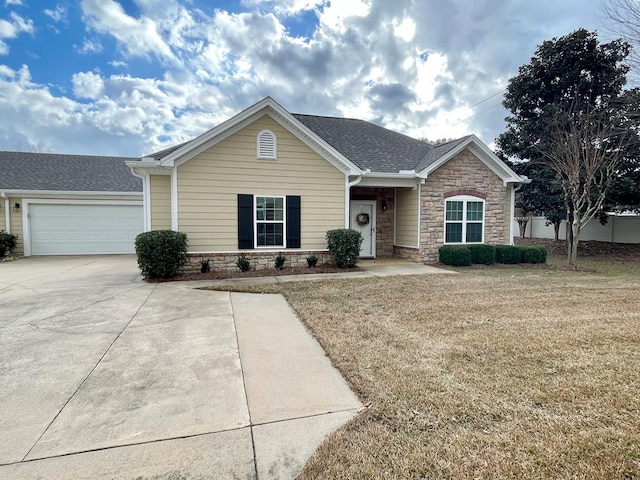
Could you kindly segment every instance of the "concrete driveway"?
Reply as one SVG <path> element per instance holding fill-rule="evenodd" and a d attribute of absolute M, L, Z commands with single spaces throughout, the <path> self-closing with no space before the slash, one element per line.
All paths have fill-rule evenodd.
<path fill-rule="evenodd" d="M 314 339 L 309 335 L 280 296 L 198 291 L 183 283 L 147 284 L 140 279 L 134 256 L 87 256 L 79 257 L 32 257 L 0 265 L 0 478 L 149 479 L 294 478 L 326 435 L 353 417 L 360 404 Z"/>

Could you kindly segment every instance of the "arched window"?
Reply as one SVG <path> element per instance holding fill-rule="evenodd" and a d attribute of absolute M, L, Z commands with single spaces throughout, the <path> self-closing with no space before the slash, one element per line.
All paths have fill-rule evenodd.
<path fill-rule="evenodd" d="M 444 243 L 484 243 L 484 219 L 485 203 L 484 199 L 467 195 L 458 195 L 446 199 L 445 206 Z"/>
<path fill-rule="evenodd" d="M 277 140 L 275 135 L 272 131 L 268 130 L 263 130 L 258 133 L 257 138 L 257 159 L 277 159 Z"/>

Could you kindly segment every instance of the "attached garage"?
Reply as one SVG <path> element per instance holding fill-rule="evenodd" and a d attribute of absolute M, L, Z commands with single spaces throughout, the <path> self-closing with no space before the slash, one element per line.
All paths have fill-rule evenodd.
<path fill-rule="evenodd" d="M 26 203 L 23 208 L 28 208 L 30 255 L 116 254 L 133 253 L 135 236 L 143 231 L 143 209 L 141 204 L 49 203 Z"/>
<path fill-rule="evenodd" d="M 135 252 L 135 237 L 145 229 L 142 180 L 132 174 L 125 162 L 136 159 L 129 157 L 109 157 L 0 151 L 0 230 L 4 230 L 17 236 L 17 247 L 13 253 L 26 255 L 130 254 Z"/>

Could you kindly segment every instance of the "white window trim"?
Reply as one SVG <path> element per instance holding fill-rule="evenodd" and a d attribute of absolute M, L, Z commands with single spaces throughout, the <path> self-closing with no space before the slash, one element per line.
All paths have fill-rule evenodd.
<path fill-rule="evenodd" d="M 259 132 L 256 138 L 257 146 L 257 159 L 277 160 L 277 138 L 275 134 L 270 130 L 264 129 Z M 273 142 L 273 153 L 265 153 L 261 147 L 261 137 L 269 135 Z"/>
<path fill-rule="evenodd" d="M 286 196 L 282 195 L 275 195 L 257 194 L 259 195 L 254 195 L 253 206 L 254 237 L 254 249 L 261 249 L 287 248 L 286 244 L 287 242 L 286 234 L 287 222 L 287 205 Z M 275 220 L 257 220 L 257 198 L 281 198 L 283 201 L 283 221 Z M 262 246 L 258 245 L 258 230 L 257 226 L 260 223 L 283 224 L 283 245 L 264 245 Z"/>
<path fill-rule="evenodd" d="M 469 195 L 458 195 L 446 198 L 445 199 L 443 221 L 444 219 L 443 230 L 443 243 L 451 245 L 472 244 L 484 244 L 486 204 L 485 199 Z M 460 221 L 449 221 L 446 219 L 447 209 L 447 201 L 463 201 L 462 224 L 462 233 L 461 242 L 446 242 L 446 227 L 448 223 L 460 223 Z M 481 241 L 479 242 L 467 242 L 466 237 L 467 223 L 478 223 L 478 221 L 467 221 L 467 206 L 468 202 L 481 202 L 483 206 L 482 216 Z"/>

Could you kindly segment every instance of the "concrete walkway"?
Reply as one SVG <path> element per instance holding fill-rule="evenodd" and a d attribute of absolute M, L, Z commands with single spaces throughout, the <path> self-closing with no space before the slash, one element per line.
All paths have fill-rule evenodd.
<path fill-rule="evenodd" d="M 72 478 L 77 479 L 123 479 L 294 478 L 324 438 L 355 415 L 361 404 L 281 296 L 194 290 L 189 283 L 147 284 L 140 279 L 133 256 L 105 256 L 97 257 L 33 257 L 0 265 L 0 463 L 0 479 Z"/>

